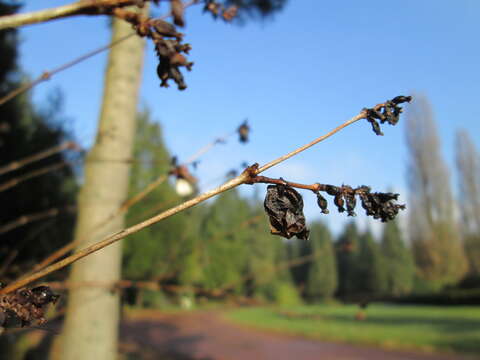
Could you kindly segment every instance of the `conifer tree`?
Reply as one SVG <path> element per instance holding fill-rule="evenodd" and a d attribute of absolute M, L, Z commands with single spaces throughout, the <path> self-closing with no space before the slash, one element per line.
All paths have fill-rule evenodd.
<path fill-rule="evenodd" d="M 5 283 L 29 270 L 32 265 L 69 241 L 72 235 L 75 199 L 77 187 L 72 166 L 66 162 L 67 158 L 62 154 L 55 154 L 49 157 L 16 170 L 7 172 L 1 175 L 0 184 L 6 184 L 25 175 L 54 165 L 63 164 L 61 168 L 30 179 L 0 192 L 0 225 L 6 225 L 31 214 L 40 214 L 51 209 L 57 209 L 57 215 L 44 221 L 34 221 L 1 234 L 0 245 L 0 282 Z M 64 130 L 65 126 L 61 117 L 61 93 L 53 95 L 43 109 L 33 105 L 28 94 L 22 95 L 0 106 L 0 166 L 5 166 L 13 162 L 59 145 L 72 137 Z M 16 29 L 0 30 L 0 97 L 4 96 L 21 84 L 22 72 L 17 63 L 17 51 L 18 41 Z M 0 2 L 0 16 L 15 12 L 17 7 L 8 2 Z"/>
<path fill-rule="evenodd" d="M 241 227 L 242 222 L 247 219 L 250 213 L 249 205 L 246 200 L 241 198 L 237 191 L 233 190 L 225 193 L 216 198 L 215 202 L 206 211 L 202 226 L 201 239 L 202 243 L 199 256 L 200 258 L 203 277 L 201 281 L 204 286 L 208 289 L 216 289 L 229 284 L 240 280 L 242 270 L 247 255 L 246 242 L 249 235 L 247 230 Z M 241 291 L 241 284 L 235 291 Z"/>
<path fill-rule="evenodd" d="M 338 286 L 337 295 L 342 298 L 347 298 L 355 294 L 358 287 L 357 284 L 357 275 L 356 271 L 358 249 L 359 245 L 359 234 L 355 222 L 351 222 L 346 225 L 345 229 L 336 242 L 335 247 L 337 262 Z"/>
<path fill-rule="evenodd" d="M 319 222 L 317 222 L 311 225 L 311 232 L 310 241 L 312 254 L 321 254 L 313 259 L 309 267 L 307 280 L 305 290 L 305 294 L 308 300 L 313 301 L 324 300 L 333 297 L 337 287 L 337 270 L 331 234 L 327 226 Z"/>
<path fill-rule="evenodd" d="M 384 263 L 384 269 L 386 277 L 386 286 L 385 290 L 387 295 L 394 296 L 398 296 L 407 294 L 412 290 L 415 273 L 415 267 L 411 251 L 406 245 L 401 236 L 400 230 L 396 221 L 389 221 L 384 227 L 381 242 L 381 251 L 383 255 Z"/>
<path fill-rule="evenodd" d="M 359 247 L 356 259 L 356 269 L 357 280 L 356 282 L 357 288 L 356 290 L 357 294 L 372 297 L 380 295 L 384 293 L 386 289 L 386 276 L 382 254 L 378 245 L 375 241 L 371 232 L 368 230 L 359 237 Z"/>
<path fill-rule="evenodd" d="M 132 236 L 124 242 L 123 261 L 123 274 L 125 278 L 139 280 L 152 279 L 178 268 L 178 255 L 181 250 L 180 242 L 185 241 L 186 230 L 185 214 L 179 214 L 179 216 L 173 217 Z M 132 166 L 129 194 L 133 197 L 161 176 L 167 174 L 170 168 L 170 155 L 165 147 L 160 124 L 152 120 L 148 110 L 144 110 L 137 117 L 137 132 L 135 138 L 133 157 L 135 160 Z M 148 212 L 164 204 L 164 208 L 181 201 L 181 197 L 176 194 L 174 189 L 167 179 L 144 199 L 129 210 L 127 222 L 136 223 L 141 216 L 145 217 Z M 168 261 L 174 257 L 175 261 Z"/>

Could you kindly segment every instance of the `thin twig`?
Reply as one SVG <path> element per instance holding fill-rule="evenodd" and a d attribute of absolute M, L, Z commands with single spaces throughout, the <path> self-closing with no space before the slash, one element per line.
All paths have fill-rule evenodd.
<path fill-rule="evenodd" d="M 166 173 L 161 175 L 137 194 L 128 199 L 113 213 L 103 221 L 96 225 L 89 235 L 90 237 L 97 231 L 108 224 L 119 215 L 125 213 L 133 206 L 141 201 L 153 191 L 157 188 L 167 179 L 171 169 L 169 169 Z M 85 240 L 84 236 L 67 244 L 50 255 L 32 269 L 32 272 L 35 272 L 46 267 L 72 250 L 80 243 L 81 243 Z M 233 133 L 218 139 L 211 142 L 202 148 L 187 160 L 188 161 L 180 166 L 186 166 L 192 164 L 196 161 L 203 155 L 210 150 L 217 144 L 225 142 Z M 160 208 L 165 207 L 165 204 L 160 204 Z M 155 212 L 159 210 L 157 205 L 157 209 Z"/>
<path fill-rule="evenodd" d="M 15 248 L 10 251 L 5 258 L 5 259 L 0 267 L 0 277 L 6 272 L 9 267 L 21 252 L 25 246 L 29 244 L 33 239 L 46 229 L 56 223 L 53 219 L 40 225 L 35 229 L 27 236 L 19 242 L 21 243 L 15 245 Z"/>
<path fill-rule="evenodd" d="M 49 71 L 44 71 L 39 77 L 32 81 L 24 84 L 15 89 L 0 99 L 0 106 L 19 95 L 29 90 L 35 86 L 49 79 L 54 75 L 90 58 L 117 45 L 126 40 L 138 34 L 134 33 L 132 33 L 103 46 L 96 49 L 76 58 L 75 59 Z M 185 8 L 189 7 L 197 3 L 197 0 L 192 0 L 184 5 Z M 170 11 L 168 13 L 160 17 L 159 19 L 165 19 L 172 15 Z M 11 16 L 5 16 L 6 18 Z M 92 1 L 97 1 L 95 0 L 89 0 Z"/>
<path fill-rule="evenodd" d="M 39 169 L 18 177 L 12 179 L 4 183 L 0 184 L 0 192 L 5 191 L 20 184 L 21 183 L 28 180 L 48 173 L 62 168 L 71 164 L 69 162 L 61 161 L 61 162 L 48 166 Z"/>
<path fill-rule="evenodd" d="M 0 30 L 19 27 L 21 26 L 47 22 L 52 20 L 80 15 L 109 15 L 109 11 L 106 11 L 118 7 L 122 7 L 134 5 L 138 5 L 138 1 L 134 0 L 81 0 L 73 3 L 57 7 L 26 13 L 3 16 L 0 17 Z"/>
<path fill-rule="evenodd" d="M 79 149 L 78 145 L 70 141 L 68 141 L 61 144 L 37 153 L 19 160 L 14 161 L 4 166 L 0 167 L 0 175 L 19 169 L 22 167 L 45 158 L 51 156 L 64 150 L 69 149 L 75 150 Z"/>
<path fill-rule="evenodd" d="M 118 289 L 131 288 L 144 289 L 158 291 L 163 289 L 175 292 L 182 292 L 186 290 L 192 291 L 196 293 L 208 294 L 215 297 L 222 296 L 227 292 L 236 286 L 254 278 L 258 276 L 258 271 L 252 271 L 235 281 L 214 289 L 208 289 L 196 286 L 186 286 L 166 284 L 161 284 L 158 279 L 152 280 L 120 280 L 114 283 L 99 281 L 84 281 L 72 282 L 68 281 L 60 282 L 46 282 L 41 284 L 47 286 L 53 289 L 59 290 L 86 287 L 90 287 L 109 288 L 113 290 Z M 281 263 L 266 266 L 261 269 L 262 274 L 269 273 L 270 276 L 279 271 L 310 262 L 323 255 L 321 251 L 317 251 L 297 258 L 282 261 Z M 258 282 L 261 283 L 265 282 L 265 280 Z"/>
<path fill-rule="evenodd" d="M 107 237 L 102 240 L 87 247 L 39 271 L 13 283 L 0 290 L 0 294 L 5 294 L 11 292 L 75 262 L 120 240 L 143 229 L 163 220 L 198 204 L 219 194 L 237 187 L 242 184 L 248 183 L 252 176 L 255 176 L 264 171 L 280 163 L 322 141 L 326 139 L 347 126 L 363 118 L 366 118 L 366 111 L 362 110 L 359 114 L 336 128 L 327 134 L 322 136 L 292 152 L 273 161 L 268 163 L 262 167 L 254 166 L 248 168 L 240 175 L 215 188 L 172 208 L 142 222 L 127 228 Z"/>
<path fill-rule="evenodd" d="M 60 208 L 56 207 L 44 211 L 22 216 L 0 227 L 0 235 L 8 232 L 21 226 L 23 226 L 32 222 L 42 220 L 46 218 L 54 217 L 60 214 L 62 210 L 73 211 L 76 207 L 72 207 Z"/>

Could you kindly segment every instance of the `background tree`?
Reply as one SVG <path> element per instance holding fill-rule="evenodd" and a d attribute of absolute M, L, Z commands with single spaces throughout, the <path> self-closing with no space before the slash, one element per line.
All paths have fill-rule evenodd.
<path fill-rule="evenodd" d="M 309 264 L 308 277 L 305 289 L 305 296 L 310 301 L 315 301 L 324 300 L 332 298 L 337 288 L 337 269 L 335 255 L 333 247 L 332 237 L 327 226 L 319 222 L 314 222 L 311 227 L 310 247 L 312 254 L 320 254 Z"/>
<path fill-rule="evenodd" d="M 163 175 L 166 179 L 143 200 L 129 209 L 126 223 L 134 223 L 152 213 L 152 209 L 166 208 L 173 204 L 181 202 L 181 197 L 177 195 L 166 176 L 171 166 L 171 156 L 165 147 L 160 124 L 151 120 L 149 111 L 146 109 L 138 114 L 137 128 L 134 146 L 133 156 L 135 160 L 132 166 L 129 195 L 133 197 Z M 165 274 L 179 271 L 182 251 L 188 240 L 188 227 L 191 221 L 186 221 L 188 216 L 186 212 L 151 227 L 142 232 L 135 234 L 124 242 L 122 274 L 124 279 L 137 280 L 156 279 Z M 139 289 L 136 302 L 139 306 L 144 300 L 151 305 L 155 302 L 155 296 L 151 295 L 146 299 L 140 295 L 146 291 Z"/>
<path fill-rule="evenodd" d="M 384 260 L 381 251 L 370 230 L 367 229 L 359 238 L 358 245 L 358 252 L 356 258 L 356 288 L 357 295 L 363 295 L 369 297 L 375 297 L 381 295 L 385 292 L 386 284 L 386 274 L 384 266 Z"/>
<path fill-rule="evenodd" d="M 100 230 L 94 231 L 97 225 L 114 214 L 125 200 L 128 192 L 130 165 L 128 161 L 132 157 L 137 111 L 138 92 L 143 61 L 144 40 L 140 38 L 134 37 L 111 49 L 106 73 L 102 108 L 95 143 L 87 157 L 85 165 L 85 179 L 78 202 L 78 216 L 75 234 L 75 239 L 80 242 L 77 248 L 82 248 L 124 227 L 124 215 L 119 215 Z M 119 315 L 119 296 L 107 287 L 78 287 L 70 290 L 62 341 L 62 359 L 68 360 L 92 358 L 107 360 L 117 359 L 117 346 Z M 73 265 L 70 277 L 71 282 L 100 281 L 113 284 L 121 278 L 121 244 L 117 243 Z M 134 32 L 128 23 L 114 18 L 112 28 L 112 42 Z"/>
<path fill-rule="evenodd" d="M 415 273 L 415 265 L 411 251 L 406 245 L 402 238 L 400 230 L 396 221 L 391 221 L 384 225 L 381 241 L 381 252 L 383 256 L 383 270 L 385 273 L 385 294 L 392 296 L 399 296 L 408 294 L 412 290 Z"/>
<path fill-rule="evenodd" d="M 456 155 L 459 184 L 459 205 L 461 213 L 461 230 L 464 240 L 466 252 L 469 262 L 469 268 L 471 275 L 480 276 L 480 156 L 469 134 L 465 130 L 457 131 L 456 142 Z"/>
<path fill-rule="evenodd" d="M 355 222 L 349 222 L 346 226 L 341 234 L 335 244 L 338 279 L 338 286 L 337 295 L 342 299 L 350 297 L 356 293 L 357 287 L 356 260 L 359 249 L 359 234 Z"/>
<path fill-rule="evenodd" d="M 200 251 L 201 267 L 203 276 L 201 282 L 205 288 L 211 290 L 219 288 L 232 283 L 236 283 L 240 286 L 235 289 L 239 293 L 242 289 L 242 284 L 237 282 L 239 282 L 247 254 L 247 249 L 245 245 L 250 234 L 248 229 L 241 227 L 242 222 L 249 218 L 250 214 L 250 210 L 248 202 L 240 197 L 237 191 L 233 190 L 219 196 L 206 212 L 202 223 Z"/>
<path fill-rule="evenodd" d="M 79 160 L 74 157 L 67 157 L 61 152 L 16 170 L 0 174 L 0 184 L 12 183 L 16 179 L 43 169 L 58 165 L 58 168 L 0 191 L 0 222 L 2 230 L 0 234 L 0 282 L 5 283 L 21 275 L 35 263 L 68 241 L 73 229 L 75 197 L 77 187 L 72 164 L 68 160 Z M 34 106 L 29 96 L 23 95 L 16 98 L 0 107 L 0 163 L 2 167 L 12 162 L 53 147 L 71 139 L 65 120 L 61 116 L 61 93 L 56 93 L 48 100 L 49 104 L 43 109 Z M 0 98 L 19 85 L 23 75 L 17 64 L 17 34 L 15 30 L 1 30 L 0 35 Z M 15 223 L 21 217 L 33 214 L 41 214 L 56 209 L 59 213 L 51 212 L 52 216 L 45 218 L 41 221 L 32 221 L 8 231 L 6 225 Z M 9 14 L 17 10 L 17 6 L 12 6 L 7 2 L 0 2 L 0 15 Z M 56 274 L 57 279 L 64 274 Z"/>
<path fill-rule="evenodd" d="M 434 118 L 431 107 L 425 97 L 418 96 L 413 106 L 409 110 L 406 125 L 406 139 L 409 153 L 408 176 L 408 181 L 410 189 L 409 204 L 409 228 L 410 238 L 415 259 L 421 278 L 428 281 L 436 288 L 455 283 L 464 276 L 467 269 L 467 263 L 455 223 L 453 211 L 453 198 L 450 186 L 448 170 L 441 156 L 440 145 Z"/>

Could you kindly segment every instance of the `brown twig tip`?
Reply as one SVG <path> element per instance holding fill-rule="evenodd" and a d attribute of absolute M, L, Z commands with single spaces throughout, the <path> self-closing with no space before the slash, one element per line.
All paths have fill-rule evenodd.
<path fill-rule="evenodd" d="M 372 108 L 365 108 L 361 111 L 364 113 L 366 120 L 371 123 L 372 129 L 376 135 L 383 136 L 383 131 L 382 133 L 378 120 L 382 124 L 386 122 L 391 125 L 395 125 L 399 122 L 399 117 L 403 110 L 399 105 L 406 102 L 410 103 L 412 99 L 412 96 L 405 96 L 401 95 L 389 100 L 388 99 L 385 103 L 377 105 Z"/>

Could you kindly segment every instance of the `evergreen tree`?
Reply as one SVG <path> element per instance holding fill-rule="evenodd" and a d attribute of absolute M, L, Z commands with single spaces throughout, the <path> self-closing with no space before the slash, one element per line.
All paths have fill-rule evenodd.
<path fill-rule="evenodd" d="M 337 262 L 338 286 L 337 294 L 340 298 L 347 298 L 353 296 L 357 290 L 357 269 L 356 267 L 357 263 L 356 259 L 359 249 L 359 236 L 357 227 L 355 222 L 350 222 L 345 228 L 343 232 L 338 239 L 335 246 Z"/>
<path fill-rule="evenodd" d="M 239 282 L 241 278 L 241 272 L 245 265 L 245 261 L 247 254 L 247 249 L 245 245 L 249 236 L 248 230 L 240 226 L 249 217 L 250 213 L 249 205 L 247 201 L 241 198 L 237 191 L 233 190 L 222 194 L 215 201 L 206 211 L 205 217 L 203 221 L 201 233 L 200 258 L 203 277 L 201 281 L 202 285 L 211 290 L 223 287 L 230 284 Z M 236 291 L 240 292 L 242 287 L 240 282 Z"/>
<path fill-rule="evenodd" d="M 58 248 L 70 241 L 75 214 L 70 210 L 75 203 L 76 183 L 72 167 L 68 165 L 56 170 L 20 183 L 0 193 L 0 224 L 6 224 L 28 214 L 40 213 L 56 207 L 59 211 L 56 217 L 46 221 L 35 221 L 0 235 L 0 273 L 0 282 L 7 282 L 21 275 L 39 261 Z M 0 106 L 0 167 L 55 146 L 69 139 L 69 134 L 64 128 L 63 119 L 59 116 L 61 109 L 61 97 L 52 98 L 50 104 L 43 110 L 34 107 L 28 94 L 19 96 Z M 22 74 L 17 64 L 17 35 L 15 30 L 1 30 L 0 35 L 0 98 L 19 86 Z M 62 154 L 57 154 L 0 176 L 0 183 L 6 183 L 13 179 L 26 174 L 66 160 Z M 18 6 L 8 5 L 12 2 L 0 2 L 0 15 L 12 14 Z M 56 277 L 63 276 L 64 272 L 55 274 Z"/>
<path fill-rule="evenodd" d="M 185 240 L 185 214 L 179 214 L 131 236 L 124 242 L 123 261 L 123 274 L 124 278 L 141 280 L 152 279 L 168 272 L 178 269 L 178 255 L 181 249 L 180 243 Z M 159 177 L 167 174 L 170 166 L 170 156 L 164 145 L 160 124 L 152 121 L 148 109 L 139 114 L 133 154 L 135 160 L 132 167 L 129 193 L 131 197 L 137 194 Z M 141 217 L 145 217 L 149 210 L 161 207 L 168 208 L 181 200 L 167 179 L 140 202 L 132 207 L 128 212 L 127 223 L 137 223 Z M 174 262 L 168 260 L 175 257 Z"/>
<path fill-rule="evenodd" d="M 332 239 L 329 229 L 323 223 L 317 222 L 311 225 L 311 230 L 310 241 L 312 254 L 320 253 L 320 256 L 315 258 L 310 264 L 308 272 L 308 276 L 305 290 L 305 294 L 308 300 L 312 301 L 328 299 L 334 296 L 337 286 L 337 271 Z"/>
<path fill-rule="evenodd" d="M 407 247 L 402 239 L 398 225 L 396 221 L 389 221 L 384 227 L 381 242 L 381 249 L 384 260 L 384 269 L 386 277 L 386 294 L 393 296 L 398 296 L 407 294 L 412 290 L 415 273 L 415 266 L 411 250 Z"/>
<path fill-rule="evenodd" d="M 359 237 L 359 247 L 356 259 L 357 277 L 356 286 L 357 284 L 357 294 L 371 297 L 379 295 L 384 293 L 386 289 L 386 274 L 381 251 L 379 246 L 375 241 L 371 232 L 368 230 Z"/>

